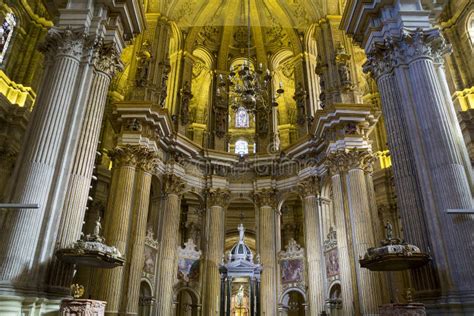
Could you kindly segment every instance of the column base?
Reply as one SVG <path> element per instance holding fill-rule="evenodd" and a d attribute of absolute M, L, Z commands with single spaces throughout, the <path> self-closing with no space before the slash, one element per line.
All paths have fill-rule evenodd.
<path fill-rule="evenodd" d="M 86 316 L 91 315 L 100 316 L 104 316 L 106 303 L 105 301 L 92 300 L 88 299 L 66 299 L 62 301 L 60 312 L 60 316 Z"/>
<path fill-rule="evenodd" d="M 61 303 L 61 299 L 50 299 L 42 297 L 36 297 L 28 296 L 28 297 L 16 295 L 0 295 L 0 315 L 5 316 L 12 316 L 35 315 L 46 315 L 50 316 L 55 315 L 59 315 L 59 312 Z"/>

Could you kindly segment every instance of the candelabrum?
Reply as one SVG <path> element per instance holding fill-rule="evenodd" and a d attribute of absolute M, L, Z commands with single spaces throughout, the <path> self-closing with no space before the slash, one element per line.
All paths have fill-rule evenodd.
<path fill-rule="evenodd" d="M 278 106 L 277 100 L 284 92 L 283 85 L 280 81 L 278 89 L 274 90 L 272 86 L 272 76 L 268 68 L 264 71 L 261 62 L 256 70 L 253 68 L 247 59 L 243 64 L 235 69 L 232 65 L 228 76 L 226 79 L 221 73 L 218 77 L 216 94 L 218 101 L 224 101 L 227 99 L 233 111 L 237 111 L 241 107 L 245 108 L 250 113 L 256 114 L 259 111 L 263 110 L 267 112 L 273 107 Z"/>

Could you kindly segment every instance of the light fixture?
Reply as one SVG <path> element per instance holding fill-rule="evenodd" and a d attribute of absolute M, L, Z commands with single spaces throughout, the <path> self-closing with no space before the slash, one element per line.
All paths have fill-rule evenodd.
<path fill-rule="evenodd" d="M 218 103 L 223 104 L 227 99 L 234 112 L 243 107 L 250 113 L 255 113 L 263 111 L 268 113 L 272 107 L 278 106 L 277 100 L 284 92 L 282 81 L 274 92 L 272 85 L 272 75 L 268 68 L 264 70 L 261 62 L 256 70 L 252 65 L 250 56 L 251 44 L 250 7 L 250 0 L 248 0 L 247 33 L 248 31 L 248 56 L 237 69 L 231 66 L 227 79 L 221 73 L 218 77 L 216 94 Z"/>

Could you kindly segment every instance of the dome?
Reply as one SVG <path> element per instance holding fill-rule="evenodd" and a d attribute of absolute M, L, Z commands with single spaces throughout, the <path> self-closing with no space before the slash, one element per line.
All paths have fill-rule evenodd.
<path fill-rule="evenodd" d="M 230 262 L 239 260 L 243 260 L 251 262 L 253 262 L 253 255 L 249 247 L 245 244 L 244 239 L 244 235 L 245 229 L 241 223 L 238 227 L 239 233 L 239 242 L 234 245 L 229 253 L 229 260 Z"/>

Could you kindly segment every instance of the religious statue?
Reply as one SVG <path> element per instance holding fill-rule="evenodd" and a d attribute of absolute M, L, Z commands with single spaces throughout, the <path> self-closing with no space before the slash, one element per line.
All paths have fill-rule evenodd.
<path fill-rule="evenodd" d="M 239 232 L 239 241 L 244 241 L 244 237 L 245 229 L 243 226 L 243 224 L 239 224 L 238 228 Z"/>
<path fill-rule="evenodd" d="M 191 91 L 191 87 L 188 81 L 185 81 L 181 90 L 180 89 L 181 103 L 181 120 L 182 124 L 188 124 L 189 120 L 189 106 L 190 102 L 193 97 L 193 95 Z"/>
<path fill-rule="evenodd" d="M 142 45 L 141 49 L 137 55 L 137 63 L 136 82 L 136 86 L 139 87 L 144 87 L 147 85 L 149 68 L 152 57 L 150 50 L 151 50 L 150 43 L 149 45 L 148 41 L 144 41 Z"/>
<path fill-rule="evenodd" d="M 389 240 L 393 239 L 393 227 L 392 225 L 388 220 L 385 226 L 386 232 L 386 239 Z"/>
<path fill-rule="evenodd" d="M 236 300 L 237 306 L 241 307 L 243 305 L 244 291 L 243 285 L 240 285 L 239 289 L 236 296 Z"/>
<path fill-rule="evenodd" d="M 100 231 L 102 228 L 101 222 L 101 218 L 99 215 L 98 218 L 97 217 L 95 228 L 94 226 L 93 236 L 98 236 L 96 237 L 100 236 Z"/>

